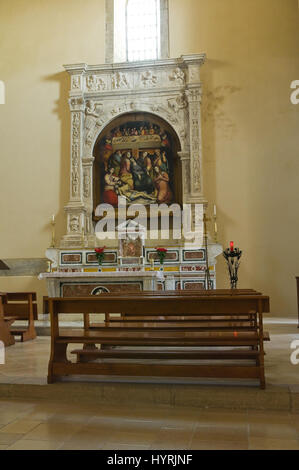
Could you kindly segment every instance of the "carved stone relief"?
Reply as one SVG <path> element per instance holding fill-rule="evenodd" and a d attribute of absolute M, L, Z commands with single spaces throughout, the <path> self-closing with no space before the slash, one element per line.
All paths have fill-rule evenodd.
<path fill-rule="evenodd" d="M 72 113 L 72 174 L 72 194 L 73 198 L 78 197 L 79 193 L 79 164 L 80 154 L 79 150 L 80 146 L 80 113 Z"/>
<path fill-rule="evenodd" d="M 179 85 L 182 86 L 185 84 L 185 74 L 184 72 L 181 68 L 177 67 L 169 77 L 169 80 L 174 82 Z"/>
<path fill-rule="evenodd" d="M 148 70 L 141 74 L 141 82 L 144 88 L 145 87 L 152 87 L 157 85 L 158 79 L 157 75 L 155 75 L 152 71 Z"/>
<path fill-rule="evenodd" d="M 200 67 L 205 59 L 204 55 L 192 55 L 174 59 L 166 59 L 162 61 L 143 64 L 129 68 L 128 64 L 118 65 L 117 70 L 111 65 L 91 67 L 85 64 L 65 66 L 71 75 L 71 90 L 69 102 L 71 113 L 71 168 L 70 203 L 65 207 L 68 217 L 68 235 L 64 236 L 63 246 L 82 246 L 81 224 L 87 231 L 87 236 L 93 234 L 93 227 L 91 210 L 93 194 L 92 187 L 92 170 L 93 148 L 99 134 L 113 119 L 127 112 L 147 112 L 156 114 L 170 124 L 178 135 L 184 157 L 182 161 L 182 174 L 184 189 L 184 200 L 202 200 L 201 149 L 201 104 Z"/>
<path fill-rule="evenodd" d="M 76 75 L 72 76 L 72 89 L 75 90 L 80 90 L 81 88 L 81 77 L 79 76 Z"/>
<path fill-rule="evenodd" d="M 130 85 L 129 84 L 127 76 L 125 73 L 115 72 L 112 76 L 112 89 L 117 90 L 127 88 L 129 88 Z"/>
<path fill-rule="evenodd" d="M 87 168 L 84 172 L 83 177 L 83 194 L 86 199 L 90 197 L 90 178 L 89 171 Z"/>
<path fill-rule="evenodd" d="M 74 233 L 78 233 L 80 230 L 80 225 L 79 216 L 75 215 L 70 217 L 70 222 L 69 231 Z"/>
<path fill-rule="evenodd" d="M 86 87 L 89 92 L 96 91 L 102 91 L 106 90 L 107 86 L 105 81 L 99 76 L 93 75 L 88 75 L 86 78 Z"/>

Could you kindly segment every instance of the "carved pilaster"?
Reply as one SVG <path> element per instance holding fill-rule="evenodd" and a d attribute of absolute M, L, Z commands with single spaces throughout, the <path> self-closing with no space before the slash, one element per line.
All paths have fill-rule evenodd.
<path fill-rule="evenodd" d="M 64 247 L 82 247 L 86 224 L 86 209 L 83 198 L 83 167 L 82 163 L 83 149 L 84 120 L 85 104 L 84 98 L 79 96 L 69 98 L 69 102 L 71 113 L 71 157 L 70 180 L 70 200 L 65 209 L 67 216 L 67 235 L 62 239 L 61 246 Z"/>
<path fill-rule="evenodd" d="M 193 88 L 189 88 L 186 93 L 189 104 L 190 148 L 190 172 L 191 176 L 190 187 L 190 194 L 192 199 L 202 198 L 202 153 L 201 130 L 201 88 L 198 86 Z"/>
<path fill-rule="evenodd" d="M 77 202 L 82 201 L 82 167 L 81 163 L 82 157 L 82 141 L 84 121 L 84 112 L 85 106 L 83 98 L 79 97 L 80 98 L 72 98 L 69 100 L 71 112 L 71 190 L 70 201 L 74 202 L 75 201 Z"/>
<path fill-rule="evenodd" d="M 178 155 L 181 161 L 182 172 L 182 176 L 183 194 L 184 195 L 183 199 L 183 203 L 186 203 L 190 194 L 191 189 L 191 185 L 190 183 L 191 179 L 190 170 L 190 153 L 180 152 L 178 152 Z"/>
<path fill-rule="evenodd" d="M 83 196 L 84 204 L 86 208 L 85 227 L 85 233 L 88 240 L 88 244 L 92 244 L 94 240 L 94 230 L 92 218 L 93 206 L 93 192 L 92 188 L 93 174 L 93 166 L 94 158 L 92 157 L 90 158 L 84 158 L 82 162 L 83 170 Z"/>

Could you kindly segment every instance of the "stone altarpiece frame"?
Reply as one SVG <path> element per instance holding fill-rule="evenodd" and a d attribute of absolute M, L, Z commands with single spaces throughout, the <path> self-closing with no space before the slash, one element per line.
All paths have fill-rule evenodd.
<path fill-rule="evenodd" d="M 129 113 L 146 113 L 167 124 L 177 137 L 180 149 L 177 153 L 180 162 L 181 204 L 207 204 L 203 194 L 202 169 L 201 115 L 202 88 L 200 78 L 200 69 L 205 60 L 205 53 L 194 55 L 184 55 L 177 59 L 164 59 L 153 61 L 92 66 L 85 64 L 66 65 L 65 69 L 71 75 L 71 89 L 69 95 L 69 102 L 71 114 L 71 145 L 70 200 L 65 209 L 67 216 L 67 232 L 61 241 L 61 248 L 82 248 L 82 238 L 85 246 L 95 247 L 95 239 L 93 215 L 94 208 L 93 175 L 96 146 L 99 137 L 107 127 L 113 125 L 113 121 Z"/>

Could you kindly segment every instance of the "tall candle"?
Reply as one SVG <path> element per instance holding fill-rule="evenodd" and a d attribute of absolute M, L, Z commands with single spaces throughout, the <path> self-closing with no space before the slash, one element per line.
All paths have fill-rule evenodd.
<path fill-rule="evenodd" d="M 217 209 L 215 204 L 214 206 L 214 214 L 215 218 L 217 214 Z"/>
<path fill-rule="evenodd" d="M 52 215 L 52 221 L 54 224 L 55 220 L 55 215 Z"/>

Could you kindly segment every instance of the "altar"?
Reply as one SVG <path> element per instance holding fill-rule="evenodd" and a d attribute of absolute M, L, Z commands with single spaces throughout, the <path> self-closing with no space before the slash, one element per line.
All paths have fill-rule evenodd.
<path fill-rule="evenodd" d="M 156 291 L 163 281 L 163 273 L 159 272 L 91 272 L 87 273 L 73 272 L 67 272 L 45 273 L 40 275 L 38 279 L 47 281 L 48 293 L 49 297 L 85 297 L 91 295 L 99 295 L 106 292 L 116 293 L 123 292 Z"/>
<path fill-rule="evenodd" d="M 100 272 L 94 251 L 88 250 L 61 250 L 51 249 L 47 250 L 47 258 L 52 259 L 51 272 L 40 274 L 39 279 L 47 282 L 48 296 L 53 297 L 69 297 L 91 295 L 97 295 L 103 292 L 130 292 L 164 290 L 199 290 L 207 288 L 206 269 L 206 253 L 204 248 L 193 249 L 189 248 L 169 247 L 162 268 L 156 257 L 156 250 L 152 248 L 144 248 L 144 257 L 142 257 L 142 265 L 126 264 L 126 261 L 132 262 L 131 258 L 123 258 L 120 265 L 118 250 L 106 249 Z M 216 257 L 221 253 L 222 247 L 216 243 L 208 247 L 208 253 L 211 287 L 216 289 Z"/>
<path fill-rule="evenodd" d="M 165 290 L 195 290 L 216 288 L 216 259 L 223 251 L 217 240 L 216 214 L 212 215 L 203 191 L 201 121 L 201 105 L 202 87 L 200 79 L 200 70 L 205 61 L 205 54 L 195 54 L 176 58 L 132 64 L 95 65 L 79 64 L 66 65 L 65 69 L 70 75 L 69 107 L 71 112 L 70 199 L 64 209 L 66 216 L 66 233 L 58 242 L 55 235 L 55 216 L 52 221 L 52 246 L 45 252 L 49 263 L 49 273 L 40 273 L 39 280 L 46 280 L 49 297 L 74 297 L 99 294 L 105 292 L 131 292 Z M 136 223 L 130 235 L 128 228 L 143 206 L 143 221 Z M 184 224 L 186 206 L 191 208 L 188 229 L 177 232 Z M 162 267 L 157 256 L 157 247 L 164 247 L 166 254 Z M 132 255 L 130 243 L 140 237 L 139 252 Z M 103 248 L 103 261 L 100 268 L 94 248 Z M 168 231 L 166 237 L 161 214 L 168 213 Z M 122 220 L 119 201 L 123 197 L 127 207 Z M 156 226 L 151 211 L 153 206 L 159 206 Z M 214 221 L 207 232 L 204 220 Z M 195 215 L 199 212 L 203 215 L 201 220 Z M 121 226 L 126 234 L 120 236 Z M 105 231 L 104 217 L 108 218 Z M 195 235 L 193 240 L 189 238 L 190 233 Z"/>

